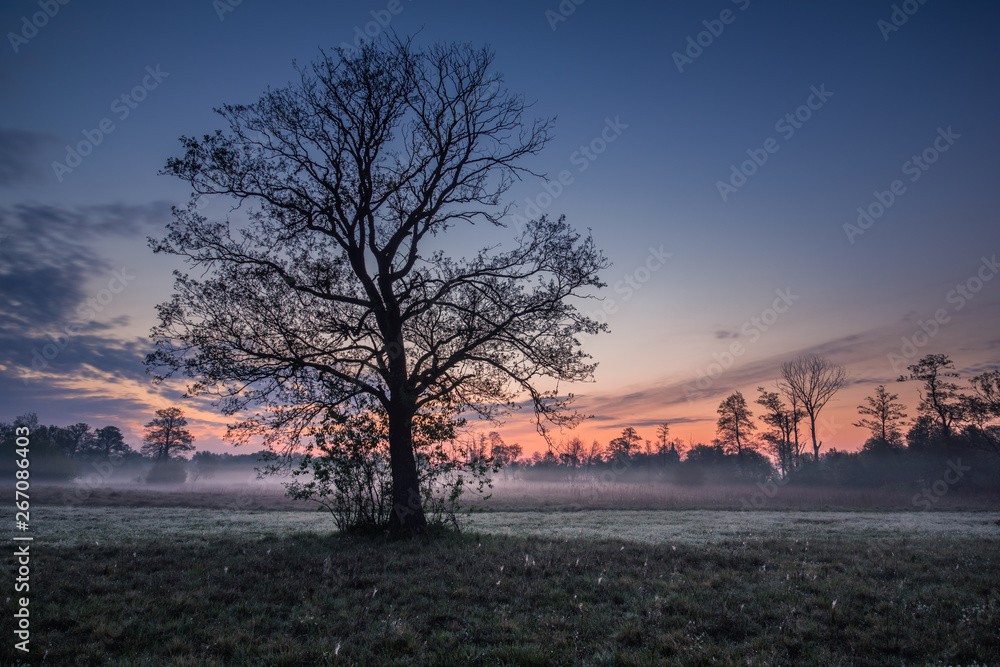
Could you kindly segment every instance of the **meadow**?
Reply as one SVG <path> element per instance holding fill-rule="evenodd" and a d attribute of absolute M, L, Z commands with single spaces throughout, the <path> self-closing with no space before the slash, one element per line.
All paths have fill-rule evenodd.
<path fill-rule="evenodd" d="M 462 533 L 441 532 L 416 540 L 336 535 L 330 517 L 287 502 L 275 489 L 220 487 L 160 492 L 103 488 L 68 506 L 64 489 L 39 489 L 40 504 L 33 507 L 32 650 L 24 664 L 81 665 L 656 665 L 989 665 L 1000 664 L 1000 510 L 957 496 L 933 511 L 918 512 L 901 497 L 839 497 L 836 509 L 820 509 L 821 497 L 796 509 L 779 503 L 780 493 L 763 510 L 718 509 L 740 498 L 705 499 L 676 489 L 675 507 L 655 507 L 668 493 L 654 489 L 537 487 L 535 496 L 501 484 L 483 511 L 462 517 Z M 3 648 L 4 664 L 18 664 L 9 639 Z M 627 510 L 607 506 L 628 497 Z"/>

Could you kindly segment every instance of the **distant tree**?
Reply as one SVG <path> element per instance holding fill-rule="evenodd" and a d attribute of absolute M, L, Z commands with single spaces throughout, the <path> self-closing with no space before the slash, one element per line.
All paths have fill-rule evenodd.
<path fill-rule="evenodd" d="M 762 439 L 768 443 L 778 462 L 779 468 L 782 475 L 787 475 L 795 465 L 799 454 L 792 439 L 795 422 L 801 417 L 801 413 L 796 414 L 781 400 L 781 396 L 778 392 L 768 391 L 763 387 L 758 387 L 759 396 L 756 403 L 762 406 L 765 411 L 759 418 L 771 429 L 762 434 Z"/>
<path fill-rule="evenodd" d="M 721 443 L 716 442 L 711 445 L 706 445 L 701 443 L 691 446 L 685 454 L 684 462 L 696 465 L 711 467 L 724 464 L 726 457 L 724 449 Z"/>
<path fill-rule="evenodd" d="M 911 373 L 899 376 L 898 381 L 917 381 L 923 383 L 923 388 L 920 392 L 921 402 L 918 408 L 919 415 L 926 415 L 936 420 L 938 426 L 946 447 L 951 447 L 953 439 L 953 429 L 962 418 L 963 406 L 961 395 L 956 384 L 948 378 L 959 378 L 952 361 L 945 354 L 928 354 L 917 363 L 906 367 Z"/>
<path fill-rule="evenodd" d="M 560 441 L 554 445 L 554 449 L 560 461 L 565 465 L 574 470 L 582 465 L 582 461 L 585 447 L 579 436 L 573 436 L 565 440 Z"/>
<path fill-rule="evenodd" d="M 578 334 L 596 334 L 607 329 L 573 303 L 604 285 L 598 275 L 608 263 L 591 238 L 575 232 L 563 218 L 528 220 L 503 248 L 493 244 L 465 259 L 451 259 L 440 249 L 442 232 L 477 221 L 496 226 L 508 225 L 505 192 L 526 173 L 521 161 L 539 152 L 550 139 L 551 120 L 526 121 L 526 101 L 506 88 L 491 51 L 466 44 L 437 44 L 419 50 L 408 40 L 390 36 L 352 51 L 322 52 L 310 66 L 299 68 L 300 79 L 247 105 L 226 105 L 219 111 L 229 128 L 200 138 L 182 137 L 185 155 L 169 159 L 164 172 L 185 181 L 194 193 L 190 207 L 177 210 L 167 238 L 152 243 L 153 250 L 179 256 L 207 277 L 178 276 L 172 301 L 160 305 L 154 352 L 146 361 L 162 377 L 181 372 L 195 380 L 192 391 L 214 394 L 226 415 L 261 408 L 230 431 L 238 439 L 261 435 L 285 462 L 301 446 L 299 440 L 328 409 L 342 410 L 360 393 L 375 398 L 389 414 L 394 505 L 390 529 L 418 533 L 425 527 L 413 443 L 413 422 L 419 411 L 453 408 L 493 419 L 530 399 L 538 428 L 575 423 L 581 416 L 570 410 L 572 398 L 544 385 L 547 379 L 566 383 L 590 379 L 595 366 L 580 348 Z M 195 207 L 203 197 L 217 197 L 251 212 L 247 223 L 208 221 Z"/>
<path fill-rule="evenodd" d="M 124 437 L 120 429 L 115 426 L 106 426 L 95 431 L 89 442 L 87 453 L 92 456 L 96 456 L 105 459 L 127 455 L 133 451 L 131 447 L 125 443 Z"/>
<path fill-rule="evenodd" d="M 90 449 L 94 435 L 90 430 L 90 426 L 85 423 L 77 423 L 62 429 L 66 435 L 60 439 L 65 455 L 71 458 L 75 458 L 84 454 Z"/>
<path fill-rule="evenodd" d="M 935 450 L 943 440 L 940 425 L 931 415 L 923 414 L 913 420 L 906 434 L 906 442 L 909 450 L 915 452 L 930 452 Z"/>
<path fill-rule="evenodd" d="M 592 441 L 590 446 L 586 448 L 583 454 L 583 467 L 589 471 L 604 458 L 605 450 L 603 446 L 596 439 Z"/>
<path fill-rule="evenodd" d="M 750 445 L 749 434 L 756 430 L 756 426 L 752 420 L 752 414 L 741 392 L 736 391 L 722 401 L 717 411 L 720 416 L 717 422 L 717 431 L 719 442 L 726 448 L 742 458 L 744 449 L 753 448 Z"/>
<path fill-rule="evenodd" d="M 518 461 L 524 452 L 522 446 L 517 443 L 507 444 L 501 438 L 500 440 L 491 443 L 490 455 L 495 463 L 500 469 L 505 479 L 509 478 L 511 469 Z"/>
<path fill-rule="evenodd" d="M 220 465 L 220 457 L 212 452 L 206 450 L 197 452 L 191 457 L 192 475 L 192 482 L 202 478 L 208 479 L 214 477 Z"/>
<path fill-rule="evenodd" d="M 842 366 L 835 364 L 826 358 L 815 354 L 808 354 L 782 364 L 781 372 L 784 385 L 808 418 L 813 449 L 813 459 L 819 462 L 819 452 L 821 445 L 817 438 L 817 422 L 819 414 L 832 397 L 846 384 L 847 372 Z"/>
<path fill-rule="evenodd" d="M 158 461 L 164 461 L 194 449 L 194 436 L 186 429 L 187 421 L 180 409 L 175 407 L 171 407 L 155 411 L 156 417 L 144 427 L 146 431 L 141 452 L 145 455 L 152 457 Z"/>
<path fill-rule="evenodd" d="M 639 446 L 641 439 L 634 427 L 625 427 L 622 432 L 622 435 L 610 441 L 608 446 L 607 456 L 609 459 L 622 458 L 628 459 L 639 453 Z"/>
<path fill-rule="evenodd" d="M 63 446 L 68 436 L 66 429 L 53 426 L 40 426 L 36 413 L 28 413 L 16 417 L 13 423 L 0 423 L 0 446 L 4 452 L 13 452 L 17 445 L 18 428 L 27 429 L 30 443 L 29 449 L 30 471 L 31 479 L 51 481 L 66 481 L 76 476 L 78 470 L 76 462 L 68 457 L 64 452 L 69 450 Z M 0 458 L 0 473 L 7 479 L 13 479 L 15 457 L 11 454 Z"/>
<path fill-rule="evenodd" d="M 500 434 L 494 431 L 487 434 L 481 433 L 475 434 L 470 434 L 464 441 L 462 449 L 466 464 L 477 464 L 482 461 L 489 459 L 494 448 L 504 445 Z"/>
<path fill-rule="evenodd" d="M 859 405 L 858 411 L 862 418 L 853 425 L 868 429 L 871 433 L 869 452 L 878 447 L 880 442 L 884 447 L 895 449 L 901 448 L 902 438 L 899 423 L 907 416 L 904 410 L 905 406 L 897 401 L 899 395 L 889 393 L 884 385 L 878 385 L 874 395 L 866 397 L 867 404 Z"/>
<path fill-rule="evenodd" d="M 1000 369 L 974 376 L 970 381 L 975 393 L 961 397 L 963 416 L 968 423 L 969 439 L 971 445 L 1000 455 L 1000 398 Z"/>
<path fill-rule="evenodd" d="M 669 467 L 675 465 L 681 461 L 681 455 L 684 448 L 684 443 L 679 439 L 675 439 L 669 443 L 669 447 L 658 449 L 658 455 L 662 458 L 664 467 Z"/>
<path fill-rule="evenodd" d="M 665 453 L 668 448 L 666 447 L 669 443 L 669 433 L 670 427 L 668 421 L 658 424 L 656 429 L 657 437 L 657 453 Z"/>

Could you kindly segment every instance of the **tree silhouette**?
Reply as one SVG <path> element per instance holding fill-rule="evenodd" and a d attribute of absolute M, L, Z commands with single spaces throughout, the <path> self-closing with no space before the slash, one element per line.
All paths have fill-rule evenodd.
<path fill-rule="evenodd" d="M 89 442 L 88 453 L 103 458 L 109 458 L 124 455 L 132 451 L 128 444 L 125 443 L 123 434 L 119 428 L 115 426 L 106 426 L 95 431 Z"/>
<path fill-rule="evenodd" d="M 717 422 L 717 432 L 720 443 L 741 457 L 745 448 L 748 448 L 748 435 L 757 429 L 752 420 L 752 414 L 741 392 L 736 391 L 721 402 L 717 411 L 720 416 Z"/>
<path fill-rule="evenodd" d="M 539 430 L 580 419 L 569 407 L 572 397 L 556 393 L 557 382 L 589 380 L 595 366 L 579 348 L 578 333 L 596 334 L 607 329 L 568 301 L 604 286 L 596 274 L 608 264 L 589 236 L 581 237 L 562 218 L 533 220 L 516 233 L 509 248 L 487 247 L 468 259 L 451 259 L 434 246 L 436 236 L 459 223 L 483 222 L 503 226 L 508 209 L 500 200 L 514 180 L 529 172 L 518 163 L 547 144 L 552 121 L 523 122 L 525 102 L 504 88 L 502 76 L 491 71 L 494 54 L 465 45 L 436 45 L 420 51 L 395 35 L 349 54 L 340 48 L 299 69 L 300 81 L 266 94 L 256 104 L 219 109 L 229 128 L 201 138 L 184 138 L 185 156 L 169 160 L 165 172 L 185 180 L 195 190 L 190 207 L 176 211 L 168 238 L 150 243 L 155 251 L 177 255 L 208 275 L 200 280 L 178 273 L 173 299 L 159 306 L 160 324 L 152 331 L 157 350 L 146 361 L 161 379 L 180 372 L 196 380 L 188 392 L 214 394 L 225 415 L 258 409 L 255 415 L 234 424 L 227 435 L 240 442 L 259 434 L 275 454 L 291 455 L 303 433 L 328 409 L 343 409 L 354 396 L 373 396 L 388 413 L 394 512 L 389 522 L 395 531 L 422 531 L 425 525 L 412 442 L 412 423 L 417 412 L 471 410 L 490 420 L 512 409 L 524 395 L 532 402 Z M 197 199 L 212 194 L 250 211 L 248 223 L 211 222 L 196 211 Z"/>
<path fill-rule="evenodd" d="M 762 435 L 763 439 L 768 442 L 776 455 L 782 474 L 787 474 L 795 465 L 801 453 L 797 444 L 797 440 L 793 442 L 792 437 L 796 425 L 801 418 L 801 412 L 786 406 L 778 392 L 766 391 L 764 387 L 758 387 L 759 396 L 756 403 L 763 407 L 765 411 L 759 418 L 772 429 Z"/>
<path fill-rule="evenodd" d="M 968 423 L 973 436 L 971 443 L 1000 455 L 1000 426 L 996 422 L 1000 417 L 1000 370 L 994 370 L 971 378 L 970 382 L 975 394 L 962 396 L 962 404 L 963 416 Z"/>
<path fill-rule="evenodd" d="M 819 460 L 819 452 L 821 445 L 817 440 L 816 425 L 819 414 L 835 393 L 846 384 L 847 372 L 843 367 L 833 363 L 826 358 L 815 354 L 808 354 L 782 364 L 781 371 L 785 389 L 795 400 L 809 419 L 812 444 L 815 462 Z"/>
<path fill-rule="evenodd" d="M 634 427 L 625 427 L 622 431 L 621 436 L 613 439 L 609 442 L 607 455 L 609 459 L 618 458 L 630 458 L 639 452 L 638 448 L 641 439 Z"/>
<path fill-rule="evenodd" d="M 156 417 L 144 426 L 146 431 L 141 452 L 145 455 L 153 457 L 158 461 L 165 461 L 174 456 L 194 449 L 194 436 L 186 429 L 187 421 L 181 410 L 175 407 L 156 410 Z"/>
<path fill-rule="evenodd" d="M 916 364 L 908 366 L 909 375 L 901 375 L 897 380 L 901 382 L 913 380 L 923 382 L 923 389 L 920 393 L 921 401 L 918 407 L 919 414 L 929 416 L 935 420 L 939 428 L 946 447 L 952 444 L 953 427 L 960 421 L 963 413 L 962 400 L 956 384 L 947 378 L 958 378 L 958 373 L 954 371 L 954 364 L 946 354 L 928 354 Z"/>
<path fill-rule="evenodd" d="M 907 416 L 903 410 L 905 406 L 897 401 L 899 395 L 887 393 L 885 385 L 879 385 L 876 389 L 875 395 L 866 397 L 867 405 L 858 405 L 859 414 L 864 417 L 853 425 L 869 429 L 873 438 L 883 445 L 889 445 L 901 442 L 901 433 L 898 423 Z"/>

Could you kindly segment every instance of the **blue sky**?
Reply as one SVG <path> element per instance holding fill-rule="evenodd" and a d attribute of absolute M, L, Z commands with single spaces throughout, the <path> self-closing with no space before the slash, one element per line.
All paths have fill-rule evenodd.
<path fill-rule="evenodd" d="M 540 180 L 527 178 L 508 193 L 523 215 L 530 200 L 592 232 L 612 260 L 605 300 L 612 333 L 586 343 L 600 365 L 595 383 L 575 388 L 584 409 L 597 415 L 586 432 L 604 441 L 625 425 L 672 421 L 678 436 L 711 439 L 717 404 L 726 393 L 773 382 L 779 363 L 802 351 L 820 351 L 848 367 L 853 383 L 831 403 L 828 445 L 855 449 L 864 436 L 852 426 L 854 408 L 877 383 L 894 380 L 902 369 L 890 361 L 942 309 L 947 319 L 907 363 L 930 351 L 951 354 L 964 375 L 1000 366 L 998 323 L 1000 280 L 987 280 L 960 308 L 952 290 L 990 272 L 989 261 L 1000 249 L 996 155 L 1000 154 L 997 27 L 1000 9 L 995 3 L 891 2 L 790 3 L 748 0 L 667 4 L 587 2 L 527 2 L 293 2 L 59 3 L 57 11 L 35 32 L 24 27 L 47 4 L 15 0 L 0 9 L 0 84 L 4 92 L 0 124 L 0 280 L 4 420 L 34 410 L 45 423 L 131 424 L 134 439 L 154 408 L 177 403 L 177 387 L 151 387 L 140 363 L 155 304 L 170 296 L 172 261 L 149 252 L 144 237 L 160 233 L 171 205 L 186 202 L 187 188 L 156 172 L 180 149 L 180 135 L 200 135 L 220 127 L 213 106 L 254 101 L 266 88 L 293 80 L 292 61 L 309 62 L 320 48 L 348 43 L 381 15 L 400 35 L 417 33 L 417 43 L 458 40 L 491 45 L 508 86 L 533 101 L 532 114 L 557 117 L 555 140 L 527 166 L 554 179 L 565 169 L 572 179 L 552 201 Z M 203 444 L 215 444 L 223 420 L 209 405 L 189 403 Z M 81 318 L 80 305 L 98 296 L 121 269 L 134 277 L 100 310 Z M 692 400 L 684 392 L 736 343 L 744 350 Z M 70 325 L 75 331 L 45 369 L 31 369 L 33 354 Z M 70 173 L 53 169 L 87 133 L 101 141 Z M 468 252 L 494 231 L 458 230 L 441 244 L 456 253 Z M 895 180 L 898 195 L 862 234 L 848 232 L 859 211 L 888 200 Z M 723 200 L 718 184 L 731 178 L 733 165 L 753 174 Z M 531 424 L 515 418 L 501 432 L 531 445 Z M 795 298 L 769 325 L 778 290 Z M 670 255 L 655 272 L 643 267 L 655 252 Z M 915 387 L 892 385 L 913 408 Z M 120 99 L 145 83 L 130 106 Z M 912 157 L 935 159 L 921 170 Z M 679 69 L 677 52 L 691 57 Z M 799 113 L 793 130 L 785 115 Z"/>

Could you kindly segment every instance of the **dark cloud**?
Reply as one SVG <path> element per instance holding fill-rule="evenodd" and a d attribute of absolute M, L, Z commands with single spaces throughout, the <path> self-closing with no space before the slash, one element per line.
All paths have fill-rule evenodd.
<path fill-rule="evenodd" d="M 98 254 L 97 244 L 111 238 L 141 237 L 150 232 L 160 230 L 170 217 L 170 206 L 162 201 L 141 206 L 117 204 L 66 209 L 43 205 L 23 204 L 0 210 L 0 334 L 30 336 L 61 330 L 75 322 L 81 326 L 80 332 L 95 331 L 101 326 L 89 322 L 86 300 L 95 296 L 88 292 L 90 282 L 98 278 L 110 282 L 121 267 L 111 265 Z"/>
<path fill-rule="evenodd" d="M 151 343 L 143 338 L 126 341 L 114 337 L 89 334 L 75 334 L 64 330 L 35 336 L 0 335 L 0 364 L 8 369 L 9 374 L 5 381 L 16 389 L 40 383 L 42 379 L 25 379 L 30 371 L 73 378 L 79 380 L 96 379 L 104 373 L 116 378 L 146 380 L 143 358 L 152 350 Z"/>
<path fill-rule="evenodd" d="M 720 329 L 716 330 L 714 334 L 716 339 L 722 340 L 739 338 L 739 332 L 735 330 L 730 330 Z"/>
<path fill-rule="evenodd" d="M 12 187 L 42 181 L 46 175 L 43 155 L 47 149 L 57 146 L 59 142 L 54 136 L 23 130 L 0 128 L 0 187 Z"/>

